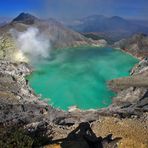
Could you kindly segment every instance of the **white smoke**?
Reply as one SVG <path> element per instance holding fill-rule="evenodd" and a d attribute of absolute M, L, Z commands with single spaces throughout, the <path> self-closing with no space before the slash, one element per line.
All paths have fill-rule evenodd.
<path fill-rule="evenodd" d="M 39 32 L 39 29 L 38 29 L 34 27 L 30 27 L 32 28 L 28 28 L 26 31 L 22 32 L 19 32 L 15 30 L 14 29 L 10 31 L 12 35 L 15 39 L 17 46 L 18 49 L 22 51 L 21 52 L 25 55 L 27 55 L 31 58 L 34 58 L 39 57 L 48 58 L 49 56 L 50 47 L 50 43 L 49 39 Z"/>

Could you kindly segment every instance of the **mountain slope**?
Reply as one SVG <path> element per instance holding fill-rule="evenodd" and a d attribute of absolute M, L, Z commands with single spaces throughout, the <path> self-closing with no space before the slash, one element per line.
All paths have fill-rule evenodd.
<path fill-rule="evenodd" d="M 112 41 L 116 41 L 129 36 L 136 33 L 148 33 L 148 27 L 144 25 L 138 24 L 133 21 L 127 20 L 117 16 L 110 17 L 106 17 L 101 15 L 93 15 L 82 19 L 80 19 L 78 24 L 76 24 L 69 26 L 71 28 L 79 32 L 85 33 L 95 33 L 95 35 L 101 35 L 104 37 L 109 37 L 107 38 L 114 40 Z"/>
<path fill-rule="evenodd" d="M 40 20 L 36 17 L 30 14 L 26 13 L 22 13 L 11 21 L 13 22 L 11 23 L 16 23 L 14 22 L 18 23 L 22 23 L 30 25 L 35 23 L 35 21 L 39 21 Z"/>
<path fill-rule="evenodd" d="M 52 49 L 57 48 L 63 48 L 79 46 L 86 45 L 90 45 L 99 44 L 99 42 L 95 41 L 94 41 L 91 39 L 89 39 L 78 33 L 69 29 L 68 29 L 58 22 L 56 20 L 52 19 L 46 20 L 42 20 L 36 17 L 26 13 L 22 13 L 14 19 L 13 20 L 13 21 L 8 24 L 4 25 L 5 26 L 0 27 L 0 34 L 4 37 L 9 39 L 8 44 L 13 44 L 15 46 L 11 47 L 10 45 L 11 49 L 7 51 L 13 51 L 13 49 L 16 49 L 14 41 L 11 33 L 10 32 L 11 29 L 15 30 L 18 32 L 23 32 L 27 30 L 27 29 L 31 27 L 36 28 L 39 30 L 39 36 L 40 34 L 40 33 L 50 40 L 51 47 Z M 8 54 L 10 55 L 12 54 L 10 53 Z M 6 56 L 7 54 L 5 54 L 5 58 Z M 2 57 L 1 54 L 0 57 Z M 11 43 L 10 42 L 11 39 Z"/>
<path fill-rule="evenodd" d="M 8 32 L 11 28 L 16 29 L 16 30 L 21 32 L 26 30 L 26 29 L 30 27 L 34 27 L 38 28 L 41 32 L 43 32 L 47 35 L 48 35 L 50 40 L 51 40 L 53 47 L 59 48 L 63 48 L 78 45 L 86 45 L 91 43 L 91 41 L 86 38 L 78 33 L 66 28 L 61 24 L 53 19 L 49 19 L 48 21 L 39 19 L 38 18 L 33 16 L 29 14 L 23 13 L 22 12 L 19 16 L 14 19 L 13 20 L 11 23 L 4 26 L 0 28 L 0 32 Z"/>
<path fill-rule="evenodd" d="M 125 51 L 131 53 L 131 54 L 136 56 L 137 57 L 148 57 L 148 36 L 145 34 L 137 34 L 133 35 L 133 36 L 126 39 L 123 39 L 119 41 L 114 43 L 114 47 L 123 49 Z"/>

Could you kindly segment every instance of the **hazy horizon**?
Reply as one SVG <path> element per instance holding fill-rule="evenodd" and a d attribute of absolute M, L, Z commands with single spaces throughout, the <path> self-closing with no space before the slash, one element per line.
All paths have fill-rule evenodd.
<path fill-rule="evenodd" d="M 55 0 L 19 0 L 21 1 L 15 0 L 6 0 L 2 2 L 1 1 L 0 10 L 0 17 L 12 18 L 16 17 L 19 13 L 24 12 L 30 13 L 39 17 L 44 18 L 52 18 L 69 20 L 72 19 L 77 19 L 93 15 L 103 15 L 108 17 L 115 16 L 119 16 L 127 19 L 144 20 L 148 20 L 148 1 L 144 0 L 123 0 L 125 1 L 119 0 L 81 0 L 77 1 L 69 0 L 61 0 L 63 1 Z"/>

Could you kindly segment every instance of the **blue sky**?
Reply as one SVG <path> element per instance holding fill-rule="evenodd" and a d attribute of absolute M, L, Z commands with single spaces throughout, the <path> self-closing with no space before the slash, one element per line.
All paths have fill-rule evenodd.
<path fill-rule="evenodd" d="M 23 12 L 28 12 L 38 15 L 40 15 L 39 11 L 40 12 L 42 12 L 44 4 L 43 1 L 45 0 L 0 0 L 0 16 L 14 17 L 20 13 Z"/>
<path fill-rule="evenodd" d="M 0 3 L 0 16 L 4 16 L 13 17 L 17 15 L 21 12 L 30 12 L 39 16 L 46 18 L 50 17 L 59 18 L 68 18 L 66 19 L 74 18 L 78 18 L 87 16 L 95 14 L 102 14 L 108 16 L 113 16 L 115 15 L 125 17 L 127 18 L 148 19 L 148 0 L 1 0 Z"/>

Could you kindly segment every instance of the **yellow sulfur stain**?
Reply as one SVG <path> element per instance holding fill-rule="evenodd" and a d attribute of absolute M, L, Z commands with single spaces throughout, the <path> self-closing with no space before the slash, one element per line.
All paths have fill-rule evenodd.
<path fill-rule="evenodd" d="M 22 62 L 28 62 L 28 60 L 21 51 L 17 51 L 19 52 L 15 53 L 15 58 L 14 56 L 15 60 L 15 61 Z"/>

